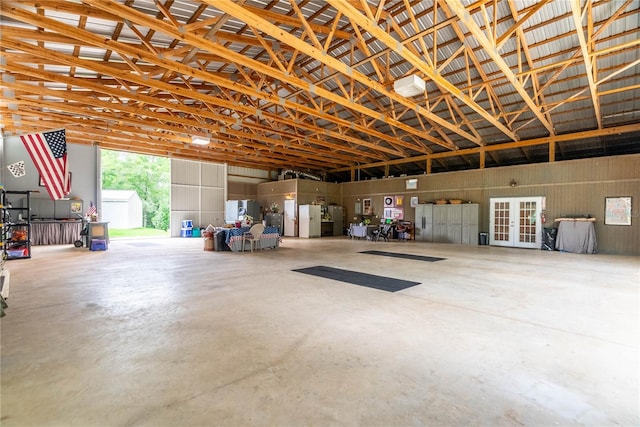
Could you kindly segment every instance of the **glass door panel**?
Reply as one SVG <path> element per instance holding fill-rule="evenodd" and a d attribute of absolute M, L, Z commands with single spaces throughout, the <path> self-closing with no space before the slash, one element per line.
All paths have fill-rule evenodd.
<path fill-rule="evenodd" d="M 490 199 L 491 212 L 490 213 L 490 244 L 500 246 L 508 246 L 528 248 L 540 248 L 541 244 L 542 225 L 540 219 L 540 215 L 543 209 L 544 197 L 515 197 L 513 198 L 494 198 Z"/>

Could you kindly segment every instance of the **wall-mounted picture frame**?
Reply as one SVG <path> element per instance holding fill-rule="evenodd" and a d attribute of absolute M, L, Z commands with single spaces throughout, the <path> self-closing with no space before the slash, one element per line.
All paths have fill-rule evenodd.
<path fill-rule="evenodd" d="M 71 213 L 78 214 L 82 214 L 83 206 L 82 202 L 71 202 L 70 209 Z"/>
<path fill-rule="evenodd" d="M 416 190 L 418 186 L 418 180 L 415 178 L 411 178 L 413 179 L 406 179 L 405 184 L 406 191 L 407 190 Z"/>
<path fill-rule="evenodd" d="M 363 215 L 372 215 L 372 208 L 371 199 L 363 199 Z"/>
<path fill-rule="evenodd" d="M 632 209 L 632 196 L 623 196 L 621 197 L 605 197 L 605 212 L 604 225 L 616 225 L 629 226 L 631 225 Z"/>

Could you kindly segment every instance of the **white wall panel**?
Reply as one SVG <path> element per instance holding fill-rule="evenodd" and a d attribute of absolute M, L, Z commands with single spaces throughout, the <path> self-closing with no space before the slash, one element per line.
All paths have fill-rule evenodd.
<path fill-rule="evenodd" d="M 171 159 L 171 180 L 172 184 L 196 185 L 200 185 L 200 171 L 199 162 L 189 161 L 177 159 Z"/>
<path fill-rule="evenodd" d="M 202 211 L 201 214 L 200 226 L 204 228 L 210 224 L 214 226 L 220 226 L 224 225 L 224 211 Z"/>
<path fill-rule="evenodd" d="M 172 159 L 171 180 L 171 236 L 180 236 L 182 220 L 191 220 L 194 227 L 205 227 L 210 224 L 220 227 L 224 222 L 224 203 L 227 191 L 227 166 L 223 164 L 207 163 Z"/>
<path fill-rule="evenodd" d="M 178 211 L 191 210 L 198 211 L 200 208 L 200 190 L 198 186 L 172 185 L 171 196 L 171 201 L 172 211 Z"/>
<path fill-rule="evenodd" d="M 204 187 L 200 189 L 201 193 L 201 211 L 224 211 L 224 188 L 208 188 Z"/>
<path fill-rule="evenodd" d="M 226 173 L 227 167 L 223 164 L 205 163 L 201 163 L 201 186 L 224 188 L 226 180 Z"/>

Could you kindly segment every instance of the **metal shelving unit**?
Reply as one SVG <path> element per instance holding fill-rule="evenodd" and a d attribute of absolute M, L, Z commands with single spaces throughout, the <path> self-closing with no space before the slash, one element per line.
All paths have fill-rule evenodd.
<path fill-rule="evenodd" d="M 31 258 L 31 235 L 30 212 L 30 191 L 9 191 L 2 188 L 0 191 L 0 197 L 1 215 L 0 222 L 2 225 L 0 229 L 1 235 L 2 249 L 3 259 L 9 260 Z M 15 207 L 12 204 L 11 196 L 25 196 L 23 206 Z"/>

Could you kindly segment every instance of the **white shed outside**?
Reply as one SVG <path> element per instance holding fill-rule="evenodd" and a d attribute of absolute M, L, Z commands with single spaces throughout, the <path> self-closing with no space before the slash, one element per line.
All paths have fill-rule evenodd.
<path fill-rule="evenodd" d="M 130 190 L 106 190 L 102 189 L 102 211 L 100 215 L 101 220 L 109 222 L 110 228 L 121 228 L 125 229 L 132 228 L 138 228 L 143 226 L 143 207 L 142 202 L 136 191 Z"/>

